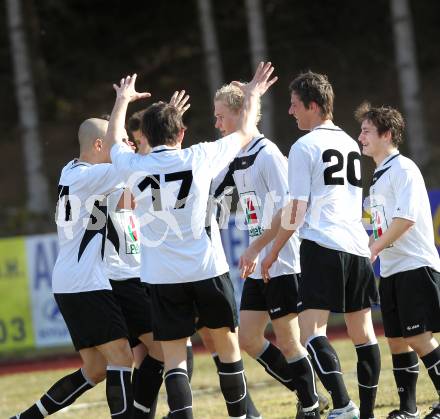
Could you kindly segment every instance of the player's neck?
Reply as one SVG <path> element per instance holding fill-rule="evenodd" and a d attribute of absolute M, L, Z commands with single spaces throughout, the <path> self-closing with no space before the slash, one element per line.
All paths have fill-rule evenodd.
<path fill-rule="evenodd" d="M 376 167 L 378 167 L 389 157 L 399 151 L 398 150 L 398 149 L 394 147 L 390 147 L 380 151 L 376 155 L 372 156 L 373 160 L 375 161 Z"/>
<path fill-rule="evenodd" d="M 333 126 L 334 124 L 332 120 L 328 119 L 324 119 L 320 117 L 317 116 L 310 121 L 310 132 L 319 126 L 323 126 L 328 125 Z"/>
<path fill-rule="evenodd" d="M 91 164 L 96 164 L 100 162 L 89 153 L 85 152 L 81 152 L 77 160 L 81 162 L 83 162 Z"/>

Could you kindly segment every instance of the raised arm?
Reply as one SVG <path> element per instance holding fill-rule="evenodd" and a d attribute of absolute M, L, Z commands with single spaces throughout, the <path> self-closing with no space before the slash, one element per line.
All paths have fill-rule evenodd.
<path fill-rule="evenodd" d="M 107 132 L 105 138 L 106 142 L 108 143 L 110 148 L 117 143 L 122 143 L 125 133 L 125 121 L 127 108 L 129 103 L 143 98 L 147 98 L 151 96 L 151 94 L 147 92 L 140 93 L 136 91 L 135 86 L 137 75 L 133 74 L 132 76 L 127 76 L 126 78 L 122 78 L 119 85 L 115 84 L 112 85 L 116 92 L 116 98 L 109 122 Z"/>
<path fill-rule="evenodd" d="M 251 82 L 245 84 L 237 82 L 231 82 L 240 88 L 244 93 L 244 99 L 243 106 L 241 111 L 237 133 L 242 146 L 243 147 L 251 140 L 254 133 L 257 122 L 258 99 L 277 81 L 277 77 L 270 78 L 274 70 L 274 68 L 270 62 L 260 62 L 258 67 Z"/>

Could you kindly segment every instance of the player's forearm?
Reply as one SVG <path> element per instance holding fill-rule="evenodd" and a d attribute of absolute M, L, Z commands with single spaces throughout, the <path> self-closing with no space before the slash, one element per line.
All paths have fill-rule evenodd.
<path fill-rule="evenodd" d="M 106 140 L 111 148 L 115 143 L 122 143 L 124 135 L 125 119 L 129 101 L 127 98 L 117 97 L 110 118 L 106 135 Z"/>
<path fill-rule="evenodd" d="M 239 123 L 239 128 L 237 132 L 239 134 L 242 147 L 248 144 L 256 130 L 256 126 L 258 109 L 258 103 L 260 99 L 260 95 L 254 92 L 250 92 L 245 95 L 243 105 L 240 116 Z"/>
<path fill-rule="evenodd" d="M 292 229 L 287 229 L 280 225 L 276 236 L 270 252 L 275 256 L 278 257 L 278 255 L 281 250 L 285 245 L 294 233 L 296 231 Z"/>
<path fill-rule="evenodd" d="M 407 231 L 414 225 L 413 221 L 401 218 L 394 218 L 392 222 L 389 227 L 382 236 L 373 243 L 378 254 L 384 249 L 388 247 L 396 241 Z"/>
<path fill-rule="evenodd" d="M 250 247 L 258 253 L 272 241 L 275 239 L 279 230 L 281 223 L 281 210 L 279 210 L 272 219 L 270 227 L 265 229 L 263 234 L 257 239 L 252 243 Z"/>

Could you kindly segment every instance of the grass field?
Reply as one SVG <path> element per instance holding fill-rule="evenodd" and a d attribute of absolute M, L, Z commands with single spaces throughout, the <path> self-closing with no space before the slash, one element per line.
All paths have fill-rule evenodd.
<path fill-rule="evenodd" d="M 245 365 L 249 386 L 253 400 L 266 419 L 285 419 L 295 417 L 296 396 L 290 392 L 266 374 L 262 367 L 252 359 L 245 357 Z M 28 406 L 40 397 L 42 392 L 49 388 L 53 382 L 69 372 L 69 369 L 43 372 L 25 373 L 0 377 L 0 418 L 6 418 Z M 227 418 L 226 409 L 218 385 L 218 381 L 213 362 L 208 354 L 201 354 L 195 356 L 192 386 L 194 398 L 193 402 L 195 419 L 214 419 Z M 102 383 L 84 395 L 72 406 L 50 417 L 67 419 L 74 418 L 100 419 L 110 417 L 105 400 L 105 384 Z M 398 406 L 398 398 L 394 383 L 390 360 L 390 355 L 383 339 L 381 339 L 382 363 L 382 369 L 377 400 L 376 418 L 385 418 L 387 413 Z M 340 356 L 345 378 L 351 396 L 357 403 L 356 358 L 355 351 L 350 341 L 346 340 L 337 340 L 333 343 Z M 431 404 L 436 400 L 435 391 L 422 364 L 418 385 L 418 402 L 422 415 L 427 413 Z M 162 389 L 158 406 L 157 418 L 161 418 L 167 411 L 165 396 Z"/>

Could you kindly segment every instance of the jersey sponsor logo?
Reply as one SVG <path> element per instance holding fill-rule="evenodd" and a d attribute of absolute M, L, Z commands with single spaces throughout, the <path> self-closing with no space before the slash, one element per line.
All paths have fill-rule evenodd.
<path fill-rule="evenodd" d="M 385 209 L 383 205 L 375 205 L 371 207 L 371 222 L 373 229 L 373 235 L 375 240 L 379 239 L 388 228 L 387 221 L 385 214 Z"/>
<path fill-rule="evenodd" d="M 126 223 L 127 229 L 125 233 L 126 250 L 126 254 L 139 254 L 140 250 L 139 239 L 137 226 L 133 215 L 130 214 Z"/>
<path fill-rule="evenodd" d="M 242 206 L 245 212 L 245 217 L 248 228 L 249 236 L 252 237 L 260 236 L 263 232 L 263 228 L 261 226 L 260 208 L 256 194 L 254 191 L 251 191 L 240 194 Z"/>

